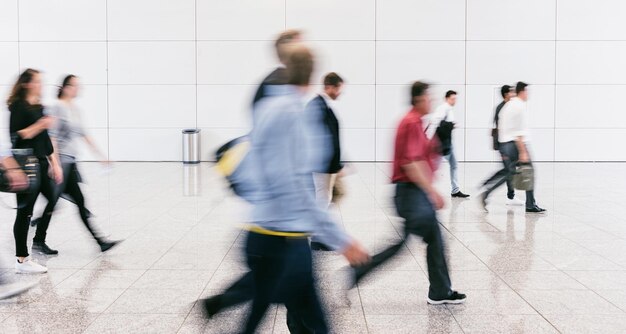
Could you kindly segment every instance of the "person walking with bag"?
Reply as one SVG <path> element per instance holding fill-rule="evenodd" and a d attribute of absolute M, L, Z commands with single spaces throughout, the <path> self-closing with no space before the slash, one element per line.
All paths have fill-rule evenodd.
<path fill-rule="evenodd" d="M 27 189 L 29 184 L 28 177 L 21 168 L 17 161 L 13 158 L 8 140 L 0 140 L 0 173 L 3 190 L 14 192 L 21 191 Z M 15 296 L 27 291 L 31 288 L 37 285 L 37 283 L 27 283 L 21 282 L 7 283 L 0 275 L 0 300 Z"/>
<path fill-rule="evenodd" d="M 527 84 L 523 82 L 517 82 L 515 90 L 517 96 L 510 99 L 503 107 L 499 114 L 498 125 L 498 133 L 499 149 L 502 156 L 504 167 L 488 180 L 484 185 L 486 189 L 481 195 L 480 199 L 482 207 L 487 211 L 487 199 L 492 192 L 503 184 L 511 182 L 516 171 L 518 164 L 527 164 L 532 166 L 529 150 L 529 131 L 527 125 L 527 105 L 528 95 Z M 546 210 L 537 205 L 534 196 L 534 189 L 530 189 L 526 191 L 526 200 L 525 204 L 527 213 L 544 213 Z"/>
<path fill-rule="evenodd" d="M 509 102 L 511 98 L 515 96 L 515 93 L 512 86 L 507 85 L 503 85 L 500 90 L 501 95 L 503 99 L 500 104 L 496 107 L 494 115 L 494 122 L 493 120 L 494 127 L 492 131 L 493 149 L 499 152 L 499 148 L 500 144 L 498 138 L 498 128 L 500 115 L 501 111 L 507 102 Z M 525 203 L 515 198 L 515 191 L 512 180 L 507 178 L 506 182 L 507 188 L 507 201 L 506 205 L 517 206 L 521 206 Z M 500 177 L 500 174 L 497 173 L 483 183 L 483 186 L 492 183 L 495 179 Z M 503 163 L 504 165 L 504 156 L 501 155 Z M 506 173 L 506 170 L 502 172 L 502 173 Z"/>
<path fill-rule="evenodd" d="M 85 206 L 85 199 L 79 184 L 82 180 L 77 165 L 76 160 L 80 139 L 84 140 L 94 152 L 98 154 L 103 162 L 107 160 L 106 156 L 100 151 L 85 131 L 80 120 L 80 109 L 73 103 L 79 92 L 79 79 L 73 75 L 69 75 L 64 78 L 57 96 L 59 100 L 57 104 L 49 109 L 49 115 L 55 117 L 55 124 L 49 131 L 63 170 L 64 182 L 56 189 L 54 198 L 50 199 L 44 211 L 44 216 L 33 221 L 37 228 L 36 239 L 45 242 L 48 228 L 55 207 L 61 195 L 67 196 L 78 207 L 80 216 L 83 223 L 98 244 L 103 253 L 116 245 L 119 241 L 110 241 L 103 237 L 90 220 L 91 215 Z"/>
<path fill-rule="evenodd" d="M 27 69 L 18 78 L 7 101 L 11 113 L 9 130 L 14 149 L 30 149 L 38 160 L 39 166 L 39 185 L 34 193 L 16 193 L 18 208 L 13 230 L 15 239 L 17 260 L 15 266 L 17 273 L 47 273 L 47 268 L 29 259 L 27 241 L 31 218 L 37 197 L 41 193 L 50 201 L 54 199 L 55 191 L 51 177 L 57 185 L 63 182 L 62 170 L 47 130 L 55 124 L 52 117 L 44 116 L 44 109 L 40 102 L 42 85 L 39 70 Z M 35 238 L 33 242 L 33 251 L 38 251 L 47 254 L 54 254 L 59 253 L 48 247 L 44 240 Z"/>

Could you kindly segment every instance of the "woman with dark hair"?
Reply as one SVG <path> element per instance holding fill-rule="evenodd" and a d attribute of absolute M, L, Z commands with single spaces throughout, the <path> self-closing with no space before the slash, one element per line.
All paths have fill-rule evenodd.
<path fill-rule="evenodd" d="M 32 69 L 27 69 L 19 77 L 13 88 L 7 103 L 11 112 L 9 129 L 14 149 L 32 149 L 32 154 L 38 158 L 40 180 L 39 189 L 33 193 L 17 194 L 17 202 L 18 206 L 14 229 L 17 261 L 15 265 L 17 273 L 46 273 L 48 268 L 28 259 L 29 254 L 27 244 L 29 224 L 37 198 L 40 192 L 50 201 L 54 196 L 54 188 L 50 178 L 58 184 L 62 183 L 63 177 L 62 171 L 58 158 L 54 153 L 54 149 L 47 130 L 54 125 L 53 118 L 44 115 L 44 109 L 40 102 L 42 85 L 40 72 Z M 33 249 L 48 254 L 56 252 L 46 245 L 44 240 L 40 240 L 36 237 L 33 243 Z"/>
<path fill-rule="evenodd" d="M 109 241 L 101 235 L 88 219 L 92 216 L 85 206 L 85 200 L 79 185 L 81 179 L 76 162 L 76 158 L 78 151 L 78 139 L 83 139 L 90 147 L 96 153 L 101 157 L 102 161 L 107 161 L 106 157 L 97 147 L 84 130 L 80 117 L 80 113 L 73 101 L 78 95 L 79 85 L 78 77 L 69 74 L 64 79 L 57 96 L 60 101 L 47 112 L 56 119 L 55 124 L 50 130 L 50 135 L 62 166 L 64 182 L 56 190 L 54 199 L 50 199 L 42 217 L 32 222 L 37 226 L 37 238 L 45 239 L 47 230 L 51 219 L 52 213 L 60 196 L 64 197 L 76 204 L 82 221 L 93 237 L 99 245 L 102 252 L 109 250 L 119 242 Z"/>

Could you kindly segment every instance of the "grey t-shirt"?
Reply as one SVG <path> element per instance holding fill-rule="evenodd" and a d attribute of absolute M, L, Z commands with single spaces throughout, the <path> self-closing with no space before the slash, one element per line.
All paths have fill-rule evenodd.
<path fill-rule="evenodd" d="M 47 110 L 47 114 L 56 118 L 54 126 L 49 132 L 50 136 L 56 140 L 57 148 L 58 152 L 62 159 L 69 159 L 74 160 L 78 153 L 79 139 L 85 136 L 85 132 L 80 119 L 79 111 L 75 106 L 59 101 L 58 103 Z"/>

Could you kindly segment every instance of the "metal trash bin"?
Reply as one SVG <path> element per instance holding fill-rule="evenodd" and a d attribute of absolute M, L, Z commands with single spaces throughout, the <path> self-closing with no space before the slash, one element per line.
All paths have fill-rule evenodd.
<path fill-rule="evenodd" d="M 182 161 L 186 164 L 193 164 L 200 163 L 200 129 L 185 129 L 182 131 L 183 137 L 183 156 Z"/>

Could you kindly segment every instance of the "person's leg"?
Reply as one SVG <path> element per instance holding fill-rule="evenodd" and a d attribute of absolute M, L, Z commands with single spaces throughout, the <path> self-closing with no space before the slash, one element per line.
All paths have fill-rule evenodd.
<path fill-rule="evenodd" d="M 377 254 L 373 255 L 368 263 L 354 268 L 355 279 L 353 283 L 355 285 L 370 273 L 374 271 L 376 268 L 385 263 L 395 256 L 404 246 L 407 237 L 406 233 L 398 243 L 392 245 L 386 249 Z"/>
<path fill-rule="evenodd" d="M 325 210 L 329 208 L 332 198 L 332 193 L 334 181 L 334 174 L 318 173 L 313 173 L 313 177 L 315 189 L 315 193 L 316 199 L 318 205 Z M 330 251 L 331 249 L 322 243 L 313 235 L 311 238 L 311 248 L 315 250 Z"/>
<path fill-rule="evenodd" d="M 254 277 L 251 272 L 248 272 L 230 286 L 221 294 L 213 296 L 204 300 L 204 306 L 208 316 L 210 317 L 229 307 L 235 306 L 252 300 L 255 294 L 255 284 Z"/>
<path fill-rule="evenodd" d="M 27 242 L 28 240 L 29 224 L 37 198 L 38 192 L 28 194 L 16 194 L 18 208 L 16 218 L 14 223 L 13 232 L 15 241 L 16 253 L 16 257 L 21 258 L 29 257 Z"/>
<path fill-rule="evenodd" d="M 325 318 L 323 309 L 321 305 L 316 290 L 312 270 L 312 259 L 310 250 L 305 240 L 301 239 L 288 239 L 288 251 L 286 255 L 285 275 L 282 276 L 279 285 L 283 294 L 284 302 L 288 312 L 288 326 L 291 333 L 328 333 L 329 330 Z"/>
<path fill-rule="evenodd" d="M 457 168 L 458 170 L 458 163 L 455 156 L 453 147 L 451 147 L 450 154 L 445 158 L 448 160 L 449 164 L 450 171 L 451 187 L 451 193 L 453 194 L 457 193 L 461 190 L 460 189 L 458 181 Z"/>
<path fill-rule="evenodd" d="M 275 301 L 279 281 L 279 277 L 284 273 L 284 239 L 250 232 L 248 235 L 246 250 L 247 256 L 247 262 L 253 278 L 255 287 L 255 291 L 251 308 L 246 325 L 245 333 L 254 333 L 271 302 Z"/>
<path fill-rule="evenodd" d="M 381 252 L 372 256 L 370 261 L 366 264 L 354 268 L 354 275 L 355 275 L 353 284 L 355 285 L 370 273 L 374 271 L 376 268 L 385 263 L 392 258 L 403 248 L 408 236 L 407 227 L 407 223 L 405 220 L 405 230 L 401 240 L 397 243 L 392 245 Z M 401 184 L 397 184 L 396 187 L 395 203 L 399 214 L 402 218 L 406 219 L 407 218 L 400 213 L 399 209 L 403 202 L 406 201 L 406 192 L 402 190 L 405 186 Z"/>
<path fill-rule="evenodd" d="M 500 151 L 502 158 L 503 168 L 500 170 L 485 183 L 485 187 L 487 187 L 484 197 L 486 199 L 492 192 L 505 183 L 512 184 L 512 177 L 515 172 L 515 166 L 517 159 L 515 144 L 511 142 L 512 143 L 500 143 Z"/>
<path fill-rule="evenodd" d="M 45 243 L 48 229 L 52 216 L 55 207 L 66 183 L 65 181 L 60 185 L 56 185 L 56 183 L 48 177 L 48 170 L 49 166 L 46 162 L 44 168 L 41 162 L 42 167 L 41 174 L 41 192 L 48 201 L 48 202 L 41 218 L 39 218 L 35 235 L 33 241 L 39 243 Z M 65 165 L 63 172 L 64 179 L 68 177 L 69 172 Z"/>
<path fill-rule="evenodd" d="M 449 296 L 452 291 L 447 265 L 445 257 L 444 245 L 435 210 L 430 201 L 424 192 L 416 187 L 410 185 L 402 189 L 403 194 L 403 200 L 398 201 L 398 212 L 405 218 L 408 232 L 422 237 L 427 244 L 427 261 L 430 285 L 428 297 L 432 299 L 441 299 Z"/>
<path fill-rule="evenodd" d="M 63 193 L 68 195 L 71 197 L 78 208 L 81 219 L 84 225 L 88 230 L 95 240 L 99 243 L 104 241 L 102 237 L 95 227 L 94 227 L 89 220 L 90 214 L 88 210 L 86 209 L 84 196 L 80 188 L 78 181 L 77 167 L 75 163 L 72 163 L 69 167 L 69 173 L 67 174 L 67 178 L 64 182 L 65 186 Z"/>

